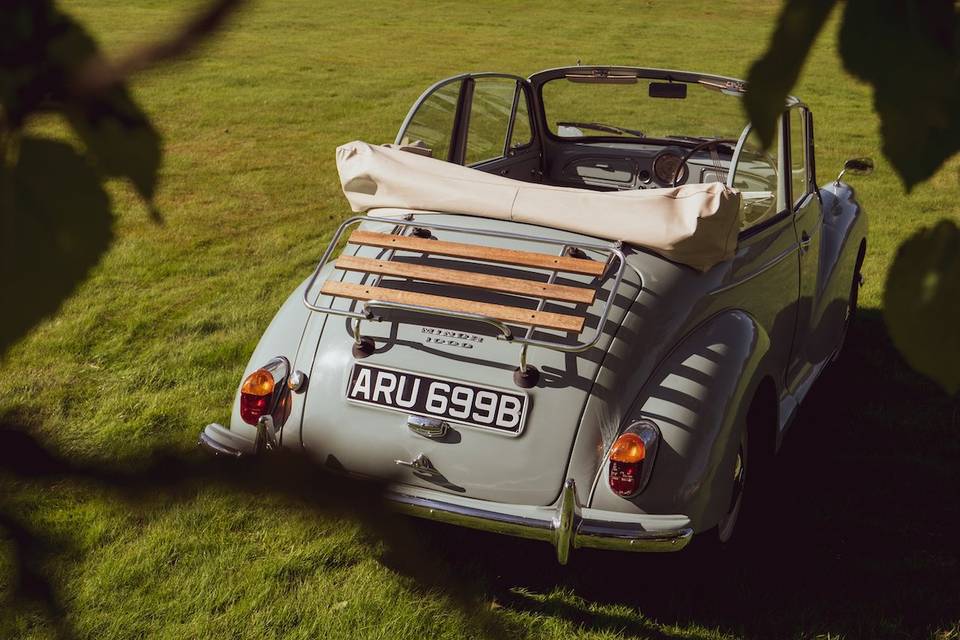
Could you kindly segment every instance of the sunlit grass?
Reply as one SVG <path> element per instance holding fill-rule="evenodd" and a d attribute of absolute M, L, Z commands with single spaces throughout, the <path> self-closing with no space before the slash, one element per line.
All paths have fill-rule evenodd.
<path fill-rule="evenodd" d="M 683 1 L 645 4 L 347 3 L 272 0 L 252 3 L 217 40 L 195 56 L 143 76 L 135 94 L 164 135 L 166 156 L 157 203 L 164 221 L 155 225 L 125 184 L 113 184 L 117 241 L 93 274 L 59 312 L 13 350 L 0 369 L 0 411 L 30 425 L 51 445 L 72 456 L 113 460 L 142 457 L 158 446 L 190 450 L 202 425 L 226 419 L 242 367 L 274 312 L 317 260 L 338 220 L 349 213 L 335 174 L 333 148 L 349 140 L 391 141 L 411 102 L 433 81 L 465 70 L 528 73 L 577 62 L 681 68 L 742 77 L 771 34 L 776 3 Z M 645 637 L 728 638 L 744 634 L 750 620 L 698 615 L 698 605 L 684 595 L 648 613 L 646 600 L 628 592 L 596 602 L 577 593 L 577 580 L 559 576 L 566 588 L 511 578 L 465 561 L 463 551 L 444 551 L 425 586 L 413 571 L 393 570 L 380 543 L 351 522 L 329 519 L 278 500 L 201 489 L 177 502 L 163 498 L 138 510 L 84 487 L 63 483 L 41 490 L 6 483 L 20 507 L 58 537 L 73 540 L 52 566 L 72 624 L 84 638 L 470 637 L 499 632 L 515 637 Z M 908 197 L 883 159 L 869 89 L 846 76 L 836 55 L 836 24 L 822 34 L 796 91 L 816 114 L 819 181 L 831 180 L 847 157 L 871 155 L 879 166 L 873 177 L 852 179 L 872 220 L 861 305 L 879 308 L 884 277 L 896 247 L 911 231 L 958 212 L 960 163 L 956 160 Z M 179 0 L 75 0 L 63 3 L 113 52 L 170 29 L 196 3 Z M 816 605 L 796 607 L 796 619 L 774 612 L 756 612 L 777 637 L 808 637 L 833 630 Z M 897 637 L 914 630 L 895 609 L 860 623 L 850 615 L 837 625 L 848 634 Z M 52 629 L 39 612 L 27 611 L 0 633 L 3 638 L 50 638 Z M 944 420 L 943 401 L 902 369 L 886 344 L 883 356 L 867 356 L 862 366 L 886 369 L 939 398 L 927 410 L 934 420 Z M 482 543 L 488 560 L 502 544 L 508 557 L 530 558 L 533 567 L 552 566 L 548 549 L 501 541 Z M 864 420 L 897 431 L 880 397 L 863 410 Z M 427 542 L 459 534 L 428 530 Z M 618 564 L 617 556 L 592 555 L 597 562 Z M 464 597 L 445 593 L 450 584 L 460 584 Z M 656 575 L 637 575 L 636 584 L 659 580 Z M 957 559 L 948 557 L 931 561 L 939 568 Z"/>

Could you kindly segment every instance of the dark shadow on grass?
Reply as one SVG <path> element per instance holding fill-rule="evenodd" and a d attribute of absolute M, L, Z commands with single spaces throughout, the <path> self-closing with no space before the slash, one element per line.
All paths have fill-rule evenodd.
<path fill-rule="evenodd" d="M 160 452 L 134 465 L 73 462 L 51 453 L 26 433 L 8 429 L 1 433 L 0 472 L 17 483 L 35 486 L 67 480 L 110 491 L 136 509 L 144 495 L 190 500 L 199 488 L 214 485 L 250 493 L 280 495 L 315 511 L 358 519 L 368 534 L 385 542 L 380 562 L 411 580 L 424 599 L 443 593 L 479 634 L 496 638 L 519 638 L 529 634 L 529 626 L 490 607 L 492 602 L 511 610 L 565 621 L 582 630 L 649 638 L 716 636 L 711 629 L 749 638 L 784 638 L 830 634 L 851 638 L 922 638 L 955 625 L 960 617 L 960 566 L 956 533 L 960 520 L 957 489 L 960 485 L 957 406 L 934 386 L 906 368 L 890 343 L 877 311 L 861 314 L 843 357 L 826 371 L 809 396 L 777 460 L 774 495 L 759 542 L 715 557 L 689 549 L 677 554 L 641 555 L 574 550 L 569 566 L 558 566 L 551 546 L 388 515 L 379 498 L 383 487 L 322 473 L 312 461 L 286 454 L 249 461 L 213 460 L 202 456 Z M 25 609 L 41 610 L 63 637 L 71 636 L 57 587 L 48 574 L 50 562 L 69 548 L 69 541 L 53 539 L 0 496 L 0 527 L 13 551 L 19 580 L 12 581 L 12 599 L 0 603 L 3 616 Z M 5 416 L 0 423 L 17 422 L 16 417 Z M 675 635 L 663 625 L 679 627 Z"/>
<path fill-rule="evenodd" d="M 563 618 L 583 629 L 645 637 L 669 637 L 653 623 L 705 627 L 749 638 L 811 637 L 821 633 L 849 638 L 910 638 L 931 636 L 938 630 L 952 628 L 960 618 L 960 501 L 960 454 L 957 405 L 931 382 L 908 369 L 891 344 L 878 311 L 861 311 L 841 358 L 826 370 L 808 397 L 777 458 L 774 494 L 779 498 L 769 505 L 765 530 L 748 548 L 711 556 L 689 549 L 677 554 L 637 555 L 575 550 L 567 567 L 558 567 L 550 546 L 430 524 L 423 525 L 424 543 L 438 550 L 448 563 L 463 567 L 466 579 L 485 584 L 497 601 L 512 609 Z M 590 603 L 628 606 L 634 612 L 620 615 L 590 609 Z"/>
<path fill-rule="evenodd" d="M 471 626 L 490 638 L 508 638 L 517 636 L 507 621 L 495 615 L 476 598 L 476 592 L 434 556 L 430 548 L 423 545 L 409 520 L 390 512 L 383 498 L 386 481 L 376 482 L 327 473 L 310 458 L 284 450 L 256 458 L 230 459 L 211 456 L 199 451 L 186 453 L 159 450 L 142 460 L 112 463 L 72 460 L 55 453 L 19 425 L 28 422 L 14 415 L 0 416 L 0 544 L 6 546 L 12 560 L 12 576 L 1 576 L 6 587 L 0 594 L 0 623 L 21 613 L 35 613 L 47 620 L 54 635 L 62 640 L 75 637 L 52 567 L 72 549 L 72 539 L 52 536 L 35 521 L 35 515 L 4 491 L 8 489 L 51 489 L 63 483 L 85 486 L 124 502 L 129 510 L 143 514 L 192 500 L 200 490 L 216 487 L 257 496 L 280 498 L 322 515 L 351 518 L 359 523 L 367 535 L 384 543 L 382 561 L 417 579 L 427 587 L 443 583 L 449 601 L 468 619 Z M 437 597 L 425 591 L 423 597 Z"/>

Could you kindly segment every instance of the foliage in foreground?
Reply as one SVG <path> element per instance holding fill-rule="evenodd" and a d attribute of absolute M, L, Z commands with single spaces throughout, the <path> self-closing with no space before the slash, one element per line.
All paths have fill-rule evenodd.
<path fill-rule="evenodd" d="M 960 6 L 952 0 L 848 0 L 844 5 L 838 50 L 848 71 L 874 88 L 874 107 L 880 118 L 884 152 L 908 190 L 933 176 L 960 148 L 960 41 Z M 910 364 L 939 383 L 952 395 L 960 391 L 960 280 L 960 229 L 952 219 L 943 219 L 931 230 L 920 230 L 902 246 L 888 275 L 884 312 L 895 342 Z M 769 146 L 774 139 L 774 127 L 788 93 L 796 83 L 812 45 L 838 0 L 788 0 L 784 5 L 768 50 L 750 69 L 745 107 L 763 142 Z"/>
<path fill-rule="evenodd" d="M 11 514 L 34 518 L 32 530 L 9 518 L 10 533 L 59 531 L 49 555 L 66 555 L 66 562 L 35 556 L 39 579 L 58 566 L 52 596 L 61 582 L 66 584 L 79 634 L 91 637 L 151 636 L 158 628 L 183 638 L 223 630 L 270 637 L 341 618 L 341 629 L 372 637 L 384 629 L 402 637 L 425 631 L 455 637 L 458 630 L 473 628 L 475 610 L 500 622 L 490 630 L 478 621 L 476 632 L 528 637 L 583 636 L 723 637 L 829 633 L 896 637 L 925 635 L 949 627 L 956 608 L 956 560 L 940 533 L 917 525 L 936 512 L 945 531 L 959 518 L 942 490 L 957 479 L 948 464 L 957 457 L 950 443 L 956 427 L 942 398 L 908 374 L 886 344 L 878 318 L 872 317 L 857 352 L 860 364 L 826 380 L 803 428 L 821 426 L 820 436 L 833 444 L 829 453 L 810 440 L 788 469 L 808 480 L 789 494 L 803 509 L 780 520 L 788 533 L 774 573 L 752 561 L 745 567 L 700 567 L 682 560 L 622 559 L 624 573 L 598 570 L 611 560 L 589 555 L 568 574 L 556 570 L 546 549 L 427 527 L 422 550 L 406 539 L 397 543 L 414 561 L 426 564 L 437 555 L 466 574 L 447 581 L 383 555 L 378 544 L 328 523 L 302 522 L 273 502 L 231 493 L 213 495 L 193 487 L 168 492 L 162 483 L 124 503 L 108 488 L 73 483 L 65 476 L 44 478 L 37 486 L 15 467 L 23 482 L 12 483 Z M 95 283 L 128 302 L 132 317 L 111 317 L 99 298 L 89 316 L 52 322 L 24 360 L 48 366 L 41 376 L 11 367 L 3 383 L 4 403 L 44 409 L 21 417 L 45 437 L 83 458 L 100 452 L 142 454 L 163 437 L 184 442 L 221 397 L 195 388 L 217 386 L 228 394 L 251 337 L 223 339 L 224 326 L 243 318 L 249 334 L 265 317 L 225 310 L 237 297 L 216 298 L 222 308 L 176 315 L 212 289 L 189 289 L 152 307 L 145 281 L 151 277 L 175 288 L 197 277 L 216 279 L 224 265 L 237 271 L 235 243 L 213 261 L 186 255 L 191 248 L 217 253 L 208 236 L 194 236 L 192 247 L 154 257 L 150 242 L 133 242 Z M 102 181 L 110 172 L 90 141 L 79 149 L 56 140 L 4 136 L 5 155 L 4 195 L 26 193 L 19 201 L 45 203 L 38 220 L 2 220 L 32 233 L 39 225 L 53 250 L 64 250 L 63 270 L 78 283 L 118 231 Z M 387 73 L 373 78 L 388 89 L 336 96 L 337 86 L 312 86 L 311 105 L 320 90 L 366 114 L 393 100 Z M 243 296 L 276 307 L 269 279 L 285 284 L 306 266 L 291 258 L 256 280 Z M 222 225 L 198 192 L 208 188 L 222 198 L 228 188 L 212 180 L 186 195 L 191 215 L 215 218 L 193 224 Z M 284 192 L 287 230 L 303 228 L 302 218 L 315 212 Z M 158 332 L 191 346 L 176 372 L 162 351 L 178 348 L 150 337 Z M 38 178 L 38 170 L 60 167 L 91 190 L 64 179 L 55 191 Z M 953 255 L 948 233 L 934 236 L 944 252 L 915 251 L 927 258 Z M 249 79 L 235 73 L 221 96 L 242 93 Z M 224 134 L 227 106 L 201 124 Z M 715 576 L 714 591 L 686 584 L 689 575 Z M 28 262 L 4 264 L 3 273 L 32 278 Z M 910 411 L 879 401 L 905 394 L 917 403 Z M 88 200 L 98 216 L 87 229 L 77 214 Z M 249 198 L 245 183 L 263 167 L 251 166 L 233 182 Z M 344 115 L 327 106 L 322 126 L 336 128 Z M 126 608 L 101 603 L 104 592 L 131 599 Z M 271 630 L 256 613 L 266 609 L 286 626 Z M 104 445 L 118 436 L 138 439 L 129 449 Z M 885 551 L 911 539 L 913 548 L 891 559 Z M 40 307 L 40 315 L 52 313 L 63 294 L 53 287 L 53 304 Z M 833 411 L 852 397 L 865 399 L 839 416 Z M 446 598 L 460 581 L 470 600 Z M 322 232 L 310 231 L 309 250 L 322 243 Z M 41 428 L 46 417 L 63 432 L 55 435 Z M 416 83 L 395 81 L 393 89 L 418 90 Z M 81 552 L 86 561 L 80 577 L 72 567 Z M 17 255 L 16 235 L 3 234 L 10 250 Z M 225 243 L 233 230 L 227 227 L 212 236 Z M 870 541 L 843 532 L 871 530 Z M 200 180 L 179 165 L 185 183 Z M 172 414 L 164 408 L 175 399 L 183 409 Z M 238 291 L 249 282 L 240 276 L 230 283 Z M 109 115 L 107 132 L 124 119 Z M 295 247 L 271 245 L 278 255 Z M 124 287 L 144 286 L 144 292 L 123 292 Z M 189 245 L 173 232 L 162 237 Z M 178 615 L 194 615 L 189 628 Z M 443 614 L 461 621 L 443 625 Z M 819 140 L 826 156 L 830 139 Z M 239 143 L 223 135 L 223 146 Z M 874 219 L 890 212 L 875 208 Z M 72 244 L 85 238 L 90 248 Z"/>

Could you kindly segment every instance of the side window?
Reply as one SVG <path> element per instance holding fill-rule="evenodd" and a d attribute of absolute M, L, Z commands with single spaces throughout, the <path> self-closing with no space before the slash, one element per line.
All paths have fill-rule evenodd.
<path fill-rule="evenodd" d="M 793 205 L 796 206 L 805 196 L 809 191 L 806 153 L 807 149 L 806 124 L 805 113 L 802 108 L 795 108 L 790 111 L 790 165 Z"/>
<path fill-rule="evenodd" d="M 420 101 L 399 137 L 400 144 L 426 147 L 431 157 L 441 160 L 472 165 L 502 158 L 533 143 L 533 131 L 526 90 L 522 81 L 511 77 L 482 76 L 457 80 L 442 85 Z M 463 113 L 457 113 L 462 105 Z"/>
<path fill-rule="evenodd" d="M 489 77 L 475 78 L 467 131 L 464 162 L 467 166 L 503 157 L 508 146 L 507 136 L 510 132 L 510 123 L 515 99 L 519 87 L 517 81 L 511 78 Z M 516 132 L 513 139 L 522 133 Z"/>
<path fill-rule="evenodd" d="M 738 160 L 732 182 L 732 186 L 741 192 L 741 203 L 743 218 L 741 231 L 764 222 L 786 208 L 784 199 L 779 189 L 779 182 L 780 128 L 779 123 L 777 128 L 778 136 L 768 150 L 764 151 L 758 136 L 752 130 L 745 141 Z"/>
<path fill-rule="evenodd" d="M 419 141 L 431 150 L 431 157 L 442 160 L 448 160 L 449 156 L 460 90 L 462 81 L 455 81 L 441 87 L 428 96 L 419 107 L 404 132 L 401 140 L 402 144 L 413 144 Z"/>
<path fill-rule="evenodd" d="M 529 146 L 532 142 L 532 131 L 526 93 L 518 82 L 516 89 L 516 107 L 515 118 L 509 148 L 511 151 Z"/>

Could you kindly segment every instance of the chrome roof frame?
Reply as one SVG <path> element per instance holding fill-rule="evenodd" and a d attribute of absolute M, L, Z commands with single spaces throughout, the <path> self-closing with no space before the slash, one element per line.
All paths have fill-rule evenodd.
<path fill-rule="evenodd" d="M 700 84 L 711 87 L 730 91 L 740 94 L 745 94 L 748 89 L 748 84 L 745 80 L 733 77 L 697 72 L 669 69 L 615 65 L 579 65 L 551 68 L 536 72 L 528 77 L 528 81 L 536 88 L 547 82 L 564 76 L 571 73 L 636 73 L 636 78 Z M 788 108 L 802 104 L 797 97 L 788 94 L 784 107 Z"/>

